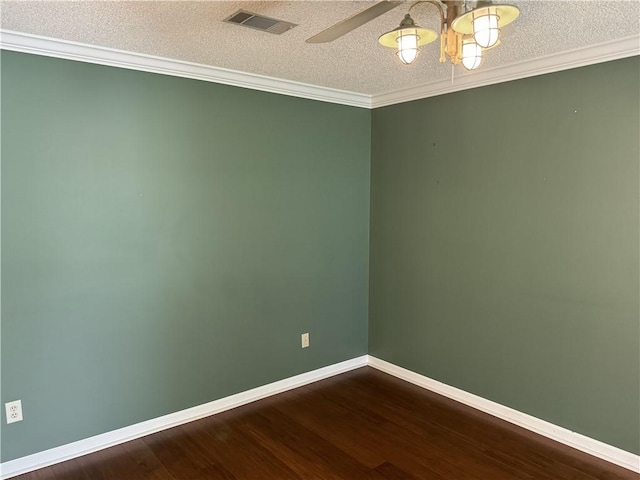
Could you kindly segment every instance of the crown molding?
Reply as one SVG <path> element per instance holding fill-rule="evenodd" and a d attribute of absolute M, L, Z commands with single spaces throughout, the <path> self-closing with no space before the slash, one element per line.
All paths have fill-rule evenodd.
<path fill-rule="evenodd" d="M 445 80 L 387 93 L 373 95 L 371 108 L 377 108 L 469 89 L 570 69 L 635 56 L 640 54 L 640 34 L 630 36 L 612 40 L 604 43 L 578 48 L 504 66 L 473 72 L 457 78 L 453 80 Z"/>
<path fill-rule="evenodd" d="M 325 102 L 370 109 L 382 107 L 445 94 L 599 63 L 639 55 L 640 51 L 640 34 L 520 62 L 466 74 L 455 79 L 453 84 L 450 79 L 385 93 L 370 95 L 318 86 L 271 77 L 154 56 L 5 30 L 0 30 L 0 49 L 149 72 L 193 79 Z"/>
<path fill-rule="evenodd" d="M 6 30 L 0 30 L 0 49 L 122 68 L 187 78 L 228 85 L 296 97 L 363 108 L 371 108 L 371 96 L 364 94 L 323 87 L 292 81 L 189 62 L 136 53 L 115 49 Z"/>

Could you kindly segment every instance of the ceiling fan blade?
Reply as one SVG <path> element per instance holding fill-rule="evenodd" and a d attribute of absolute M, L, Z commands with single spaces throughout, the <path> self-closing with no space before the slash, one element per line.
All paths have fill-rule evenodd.
<path fill-rule="evenodd" d="M 369 8 L 346 19 L 328 28 L 314 36 L 306 40 L 306 43 L 325 43 L 333 41 L 385 13 L 396 7 L 402 3 L 401 1 L 391 1 L 383 0 Z"/>

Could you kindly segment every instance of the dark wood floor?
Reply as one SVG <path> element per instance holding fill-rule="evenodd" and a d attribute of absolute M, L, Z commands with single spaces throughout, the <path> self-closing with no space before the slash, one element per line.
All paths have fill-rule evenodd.
<path fill-rule="evenodd" d="M 487 480 L 520 479 L 553 480 L 640 479 L 640 475 L 587 455 L 372 369 L 365 367 L 214 416 L 165 431 L 16 478 L 23 480 L 214 480 L 338 479 L 343 480 Z"/>

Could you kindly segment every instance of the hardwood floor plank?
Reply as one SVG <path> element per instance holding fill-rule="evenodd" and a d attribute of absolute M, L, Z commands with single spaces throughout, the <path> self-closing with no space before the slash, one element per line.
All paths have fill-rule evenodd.
<path fill-rule="evenodd" d="M 347 453 L 294 421 L 287 415 L 274 408 L 252 415 L 246 426 L 247 430 L 257 440 L 294 471 L 299 479 L 338 479 L 337 471 L 346 478 L 363 478 L 370 469 L 357 461 Z"/>
<path fill-rule="evenodd" d="M 170 474 L 177 479 L 184 480 L 206 480 L 205 472 L 212 468 L 216 464 L 214 459 L 208 456 L 204 447 L 190 439 L 180 426 L 142 438 L 145 443 Z"/>
<path fill-rule="evenodd" d="M 389 419 L 383 421 L 354 423 L 361 417 L 372 418 L 373 414 L 365 415 L 371 402 L 367 401 L 358 402 L 346 384 L 341 384 L 339 389 L 324 391 L 326 401 L 316 405 L 311 398 L 301 398 L 298 411 L 294 402 L 287 402 L 287 411 L 310 429 L 316 430 L 358 458 L 360 446 L 365 442 L 371 455 L 383 451 L 389 460 L 398 465 L 410 464 L 413 470 L 420 470 L 421 475 L 442 478 L 451 478 L 455 475 L 462 480 L 479 480 L 483 478 L 491 478 L 496 480 L 506 476 L 501 468 L 492 468 L 486 465 L 480 465 L 478 475 L 470 472 L 461 472 L 457 464 L 456 451 L 450 452 L 435 446 L 443 439 L 437 437 L 428 449 L 424 449 L 425 440 L 415 435 L 396 422 Z M 351 436 L 343 431 L 335 430 L 344 424 L 354 424 L 355 428 L 351 432 L 355 434 Z M 375 403 L 375 409 L 379 411 L 379 403 Z M 511 474 L 508 478 L 521 478 Z M 403 448 L 399 449 L 395 446 L 401 444 Z M 381 458 L 378 453 L 376 460 Z"/>
<path fill-rule="evenodd" d="M 18 477 L 22 480 L 57 480 L 56 476 L 52 469 L 43 469 Z"/>
<path fill-rule="evenodd" d="M 498 479 L 502 478 L 525 479 L 534 478 L 521 469 L 519 465 L 514 464 L 513 456 L 509 455 L 502 458 L 496 458 L 487 454 L 487 445 L 459 433 L 458 430 L 463 430 L 468 427 L 467 422 L 459 426 L 460 417 L 452 417 L 447 419 L 447 425 L 442 425 L 440 419 L 442 412 L 438 410 L 436 404 L 413 399 L 411 404 L 403 408 L 401 401 L 390 392 L 384 394 L 374 392 L 379 400 L 376 405 L 376 410 L 382 413 L 389 421 L 395 425 L 395 430 L 401 432 L 405 438 L 414 438 L 413 444 L 422 445 L 428 444 L 439 460 L 444 459 L 456 464 L 463 458 L 469 472 L 480 478 L 487 478 Z M 350 404 L 354 408 L 366 408 L 368 403 L 362 402 L 359 394 L 344 395 L 344 389 L 337 392 L 336 402 L 351 400 Z M 451 471 L 445 471 L 445 475 L 452 475 Z M 539 476 L 540 480 L 547 477 Z"/>
<path fill-rule="evenodd" d="M 344 451 L 364 465 L 373 469 L 387 460 L 387 456 L 380 446 L 379 438 L 373 434 L 366 434 L 369 425 L 376 424 L 364 418 L 354 422 L 348 411 L 340 407 L 330 409 L 327 405 L 307 403 L 307 396 L 301 396 L 300 398 L 277 407 L 281 411 L 285 412 L 298 423 Z"/>
<path fill-rule="evenodd" d="M 56 476 L 56 480 L 92 480 L 88 477 L 87 477 L 82 467 L 78 462 L 76 458 L 68 461 L 48 467 L 53 471 Z"/>
<path fill-rule="evenodd" d="M 143 439 L 137 439 L 121 445 L 128 456 L 137 464 L 139 471 L 143 474 L 142 478 L 146 480 L 176 480 L 162 464 L 145 443 Z"/>
<path fill-rule="evenodd" d="M 286 480 L 293 480 L 297 478 L 293 470 L 287 465 L 276 457 L 259 443 L 254 441 L 245 431 L 245 417 L 251 409 L 245 409 L 245 413 L 238 415 L 239 411 L 220 419 L 213 417 L 206 422 L 195 422 L 184 427 L 190 438 L 202 445 L 207 451 L 209 456 L 230 473 L 236 480 L 267 480 L 276 478 Z"/>
<path fill-rule="evenodd" d="M 22 480 L 397 480 L 639 480 L 640 475 L 586 454 L 368 367 L 364 367 L 210 417 L 18 477 Z"/>
<path fill-rule="evenodd" d="M 354 417 L 349 411 L 339 404 L 330 403 L 315 405 L 303 399 L 301 405 L 295 405 L 288 401 L 287 412 L 303 425 L 367 465 L 377 466 L 387 460 L 392 461 L 420 474 L 424 478 L 446 479 L 448 474 L 456 470 L 455 465 L 450 465 L 442 459 L 431 459 L 429 453 L 420 451 L 420 446 L 410 442 L 398 442 L 399 433 L 394 425 L 384 422 L 378 424 L 365 421 L 354 423 Z M 462 474 L 459 480 L 479 480 L 479 478 L 470 474 Z"/>
<path fill-rule="evenodd" d="M 418 480 L 416 477 L 402 470 L 396 466 L 388 462 L 385 462 L 377 467 L 375 470 L 381 474 L 386 480 Z"/>
<path fill-rule="evenodd" d="M 574 479 L 576 464 L 582 480 L 600 479 L 605 472 L 617 479 L 636 478 L 640 477 L 625 469 L 588 455 L 467 406 L 449 400 L 441 396 L 377 371 L 375 375 L 388 377 L 381 387 L 373 389 L 371 383 L 360 379 L 356 379 L 363 391 L 355 397 L 376 395 L 382 400 L 378 404 L 385 414 L 405 425 L 414 425 L 422 432 L 429 432 L 427 425 L 438 424 L 445 430 L 439 433 L 444 438 L 451 437 L 457 443 L 468 440 L 481 446 L 487 457 L 500 458 L 500 462 L 506 462 L 524 471 L 522 460 L 532 467 L 531 477 L 542 479 Z M 424 397 L 422 408 L 414 404 L 417 395 Z M 585 469 L 585 462 L 591 463 L 590 468 Z M 460 422 L 459 418 L 464 418 L 465 422 Z"/>
<path fill-rule="evenodd" d="M 126 478 L 129 480 L 145 480 L 144 472 L 140 470 L 137 464 L 131 457 L 127 455 L 126 450 L 120 445 L 105 449 L 86 456 L 80 457 L 77 460 L 85 472 L 87 477 L 93 480 L 109 480 L 119 478 Z"/>

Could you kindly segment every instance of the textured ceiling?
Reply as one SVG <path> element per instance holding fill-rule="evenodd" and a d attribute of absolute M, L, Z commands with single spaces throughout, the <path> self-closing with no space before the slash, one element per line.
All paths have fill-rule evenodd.
<path fill-rule="evenodd" d="M 381 46 L 376 42 L 379 35 L 396 27 L 412 3 L 403 4 L 332 43 L 308 45 L 305 40 L 335 23 L 372 5 L 372 1 L 275 1 L 253 2 L 217 1 L 5 1 L 0 2 L 1 25 L 3 29 L 192 62 L 370 95 L 394 91 L 450 78 L 452 74 L 452 65 L 438 63 L 439 42 L 423 47 L 420 58 L 411 66 L 402 66 L 392 51 Z M 516 0 L 508 2 L 519 7 L 522 12 L 518 20 L 505 29 L 501 45 L 489 51 L 480 70 L 507 65 L 638 34 L 640 30 L 640 1 L 548 1 Z M 221 22 L 240 8 L 299 25 L 281 36 Z M 437 29 L 439 23 L 436 8 L 422 3 L 412 10 L 412 17 L 422 26 Z M 457 66 L 454 75 L 474 75 Z"/>

